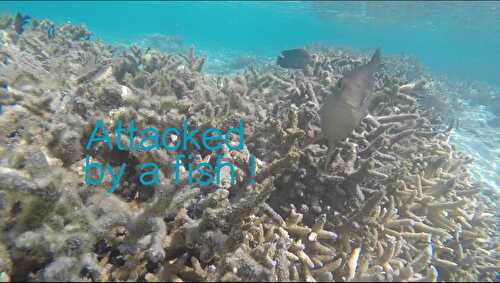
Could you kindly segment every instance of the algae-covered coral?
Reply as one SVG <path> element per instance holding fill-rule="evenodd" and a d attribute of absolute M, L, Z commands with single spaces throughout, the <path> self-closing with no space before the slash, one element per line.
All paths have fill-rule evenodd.
<path fill-rule="evenodd" d="M 482 194 L 481 184 L 470 181 L 467 165 L 473 161 L 449 143 L 450 128 L 441 121 L 439 114 L 424 107 L 422 101 L 433 93 L 431 77 L 416 74 L 396 58 L 384 60 L 376 75 L 369 113 L 346 139 L 329 144 L 322 138 L 319 109 L 343 75 L 368 62 L 368 56 L 356 56 L 333 49 L 313 53 L 311 62 L 300 70 L 284 70 L 272 65 L 259 71 L 251 67 L 237 76 L 214 76 L 203 72 L 204 57 L 197 57 L 194 48 L 187 55 L 169 54 L 132 46 L 124 54 L 101 42 L 89 40 L 91 33 L 83 26 L 67 25 L 56 27 L 48 21 L 35 19 L 19 34 L 13 17 L 3 17 L 1 21 L 0 80 L 2 84 L 0 124 L 0 270 L 3 280 L 66 281 L 379 281 L 494 281 L 496 272 L 500 271 L 495 216 L 495 196 Z M 88 187 L 84 181 L 85 154 L 114 166 L 121 159 L 133 164 L 149 161 L 171 165 L 176 153 L 160 150 L 152 152 L 110 151 L 104 147 L 89 151 L 84 146 L 98 118 L 115 127 L 119 118 L 126 123 L 134 119 L 140 126 L 179 127 L 185 117 L 200 128 L 215 127 L 223 129 L 236 126 L 240 118 L 245 118 L 246 148 L 238 152 L 223 149 L 234 162 L 248 161 L 250 152 L 256 155 L 256 184 L 252 186 L 248 172 L 239 172 L 234 185 L 200 187 L 175 184 L 173 171 L 167 166 L 160 171 L 161 182 L 153 187 L 142 186 L 135 171 L 128 172 L 114 194 L 107 193 L 105 187 Z M 193 152 L 195 162 L 211 162 L 212 152 Z"/>

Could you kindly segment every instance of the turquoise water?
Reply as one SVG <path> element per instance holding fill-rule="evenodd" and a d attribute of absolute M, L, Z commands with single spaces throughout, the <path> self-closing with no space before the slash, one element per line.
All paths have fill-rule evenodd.
<path fill-rule="evenodd" d="M 95 34 L 95 38 L 101 38 L 108 42 L 132 42 L 141 40 L 146 35 L 155 33 L 179 36 L 186 42 L 208 52 L 218 50 L 256 54 L 260 56 L 276 56 L 282 49 L 320 42 L 366 50 L 381 47 L 385 54 L 407 54 L 416 56 L 433 71 L 458 79 L 486 81 L 491 84 L 500 85 L 500 58 L 500 2 L 442 2 L 436 3 L 408 2 L 393 3 L 383 2 L 212 2 L 71 2 L 48 2 L 44 1 L 28 2 L 1 1 L 0 12 L 5 13 L 23 12 L 39 18 L 48 18 L 57 23 L 69 22 L 86 24 Z"/>

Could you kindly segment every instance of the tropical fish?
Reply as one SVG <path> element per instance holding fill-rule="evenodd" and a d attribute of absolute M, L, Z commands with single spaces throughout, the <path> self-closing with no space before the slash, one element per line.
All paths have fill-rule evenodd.
<path fill-rule="evenodd" d="M 55 37 L 55 27 L 53 24 L 48 28 L 47 33 L 49 39 L 54 39 Z"/>
<path fill-rule="evenodd" d="M 380 65 L 380 50 L 377 50 L 372 57 L 370 62 L 346 74 L 339 83 L 338 91 L 331 94 L 327 97 L 320 110 L 320 117 L 321 121 L 322 135 L 331 143 L 341 140 L 347 137 L 360 122 L 368 113 L 368 107 L 370 103 L 370 96 L 375 80 L 373 75 L 378 69 Z"/>
<path fill-rule="evenodd" d="M 24 24 L 25 26 L 28 22 L 30 18 L 30 16 L 26 15 L 22 15 L 21 13 L 17 13 L 15 19 L 14 25 L 16 33 L 18 34 L 22 34 L 24 31 Z"/>
<path fill-rule="evenodd" d="M 278 56 L 277 60 L 277 64 L 283 68 L 300 69 L 304 68 L 304 67 L 312 62 L 312 56 L 304 49 L 292 49 L 288 50 L 281 51 L 282 56 Z"/>

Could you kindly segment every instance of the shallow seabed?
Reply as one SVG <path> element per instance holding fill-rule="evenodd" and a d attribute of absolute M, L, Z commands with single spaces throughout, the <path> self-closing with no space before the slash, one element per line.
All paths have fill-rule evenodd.
<path fill-rule="evenodd" d="M 1 2 L 0 31 L 0 281 L 454 281 L 498 281 L 500 272 L 498 220 L 500 117 L 499 70 L 495 61 L 500 31 L 498 2 L 441 2 L 427 6 L 420 2 L 304 2 L 202 2 L 72 2 Z M 182 128 L 187 118 L 191 129 L 237 129 L 244 120 L 244 132 L 214 151 L 191 148 L 172 150 L 131 150 L 142 146 L 141 138 L 127 133 L 118 140 L 111 134 L 123 123 L 124 127 Z M 332 113 L 325 101 L 335 94 L 336 103 L 350 101 L 346 94 L 370 96 L 357 107 L 370 115 L 338 111 Z M 300 47 L 304 65 L 294 70 L 277 66 L 276 58 L 283 49 Z M 337 124 L 322 117 L 342 118 L 354 125 L 345 138 L 322 135 Z M 87 143 L 101 120 L 109 130 L 112 148 L 103 142 L 87 148 Z M 159 164 L 158 183 L 142 183 L 139 164 Z M 236 165 L 233 184 L 230 170 L 202 169 L 201 164 L 215 164 L 219 158 Z M 96 186 L 89 186 L 88 177 L 96 181 L 102 170 L 88 170 L 90 164 L 107 164 L 110 171 Z M 203 180 L 217 172 L 223 181 L 193 184 L 192 179 Z M 170 147 L 187 137 L 171 133 L 165 143 Z M 377 46 L 381 51 L 380 63 L 368 63 Z M 352 84 L 350 77 L 359 86 L 367 86 L 360 93 L 345 87 Z M 374 76 L 354 76 L 367 69 L 374 72 Z M 113 193 L 107 191 L 116 184 L 112 174 L 121 176 Z M 240 151 L 230 147 L 242 144 Z"/>

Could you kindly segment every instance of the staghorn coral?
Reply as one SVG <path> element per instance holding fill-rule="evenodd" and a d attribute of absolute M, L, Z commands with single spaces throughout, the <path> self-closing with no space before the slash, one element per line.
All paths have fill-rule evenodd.
<path fill-rule="evenodd" d="M 382 58 L 382 68 L 375 76 L 373 101 L 368 108 L 369 113 L 346 138 L 329 144 L 320 139 L 321 133 L 319 109 L 344 75 L 364 63 L 367 57 L 325 48 L 312 54 L 312 63 L 301 72 L 272 68 L 257 71 L 254 67 L 235 77 L 220 77 L 202 73 L 204 57 L 197 58 L 193 50 L 186 56 L 144 50 L 133 46 L 121 54 L 100 42 L 87 41 L 91 34 L 85 28 L 68 25 L 59 28 L 50 41 L 46 30 L 53 24 L 34 19 L 32 28 L 18 35 L 12 26 L 12 16 L 1 20 L 3 32 L 0 54 L 9 58 L 10 71 L 0 72 L 5 89 L 1 97 L 6 109 L 0 116 L 0 271 L 13 280 L 140 281 L 463 281 L 493 281 L 499 269 L 495 224 L 496 203 L 470 178 L 467 165 L 472 161 L 456 150 L 450 140 L 450 131 L 438 117 L 440 113 L 425 108 L 426 97 L 440 91 L 434 82 L 406 58 Z M 126 126 L 133 118 L 139 127 L 180 127 L 184 117 L 200 128 L 217 127 L 224 129 L 237 126 L 241 116 L 245 119 L 246 146 L 241 153 L 224 147 L 218 152 L 116 151 L 101 145 L 90 151 L 83 149 L 97 118 L 102 118 L 114 130 L 120 118 Z M 248 164 L 250 152 L 256 155 L 255 185 L 247 167 L 237 169 L 235 185 L 228 182 L 200 188 L 174 183 L 175 172 L 170 167 L 179 153 L 194 155 L 194 163 L 213 162 L 216 153 L 236 164 Z M 106 193 L 112 180 L 107 179 L 99 188 L 84 185 L 85 154 L 117 169 L 121 160 L 132 165 L 147 162 L 161 163 L 160 184 L 150 187 L 141 186 L 134 170 L 127 173 L 119 187 L 113 194 Z M 138 142 L 123 134 L 121 143 L 127 148 Z M 183 166 L 182 180 L 186 181 L 186 170 Z M 182 137 L 170 136 L 173 142 Z"/>

